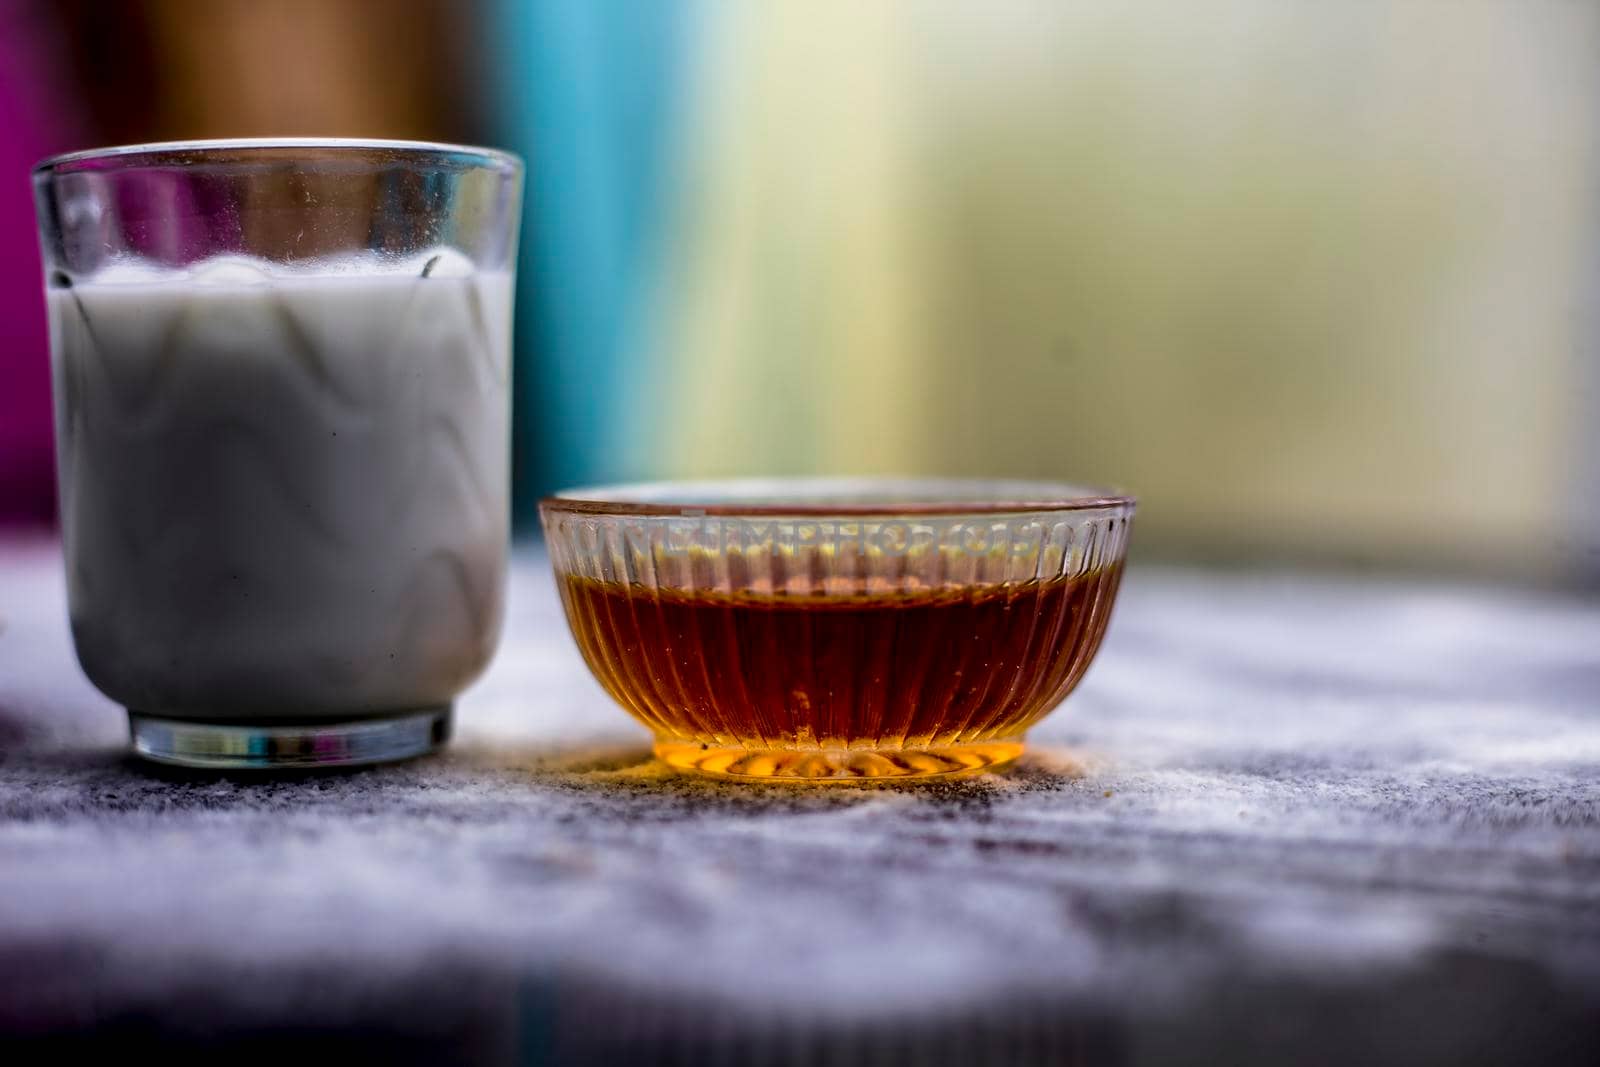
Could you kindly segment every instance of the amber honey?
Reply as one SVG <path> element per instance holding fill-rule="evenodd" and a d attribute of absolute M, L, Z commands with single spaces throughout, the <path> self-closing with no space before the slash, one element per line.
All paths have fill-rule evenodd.
<path fill-rule="evenodd" d="M 1121 573 L 1120 561 L 1082 575 L 980 587 L 854 595 L 669 590 L 569 575 L 559 577 L 563 601 L 583 656 L 608 693 L 655 732 L 657 755 L 676 767 L 743 777 L 828 779 L 927 776 L 974 770 L 1007 762 L 1022 752 L 1022 733 L 1075 687 L 1102 640 Z"/>

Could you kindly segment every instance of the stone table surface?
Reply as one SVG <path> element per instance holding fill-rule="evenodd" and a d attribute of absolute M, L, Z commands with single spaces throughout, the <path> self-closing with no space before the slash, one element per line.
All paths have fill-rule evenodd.
<path fill-rule="evenodd" d="M 393 767 L 281 779 L 163 772 L 127 758 L 125 716 L 81 677 L 69 645 L 59 551 L 51 541 L 0 542 L 0 1046 L 161 1051 L 174 1058 L 380 1057 L 393 1062 L 1600 1063 L 1600 601 L 1490 586 L 1133 566 L 1101 655 L 1080 689 L 1034 732 L 1031 753 L 1011 772 L 938 785 L 828 788 L 733 785 L 679 777 L 650 762 L 646 736 L 590 680 L 566 631 L 543 556 L 526 548 L 513 566 L 510 615 L 497 662 L 459 704 L 457 739 L 445 754 Z"/>

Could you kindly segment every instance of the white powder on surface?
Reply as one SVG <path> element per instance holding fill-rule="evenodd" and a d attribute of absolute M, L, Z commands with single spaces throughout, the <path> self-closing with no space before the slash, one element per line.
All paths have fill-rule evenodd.
<path fill-rule="evenodd" d="M 122 717 L 71 666 L 56 554 L 47 546 L 6 550 L 0 582 L 0 1026 L 62 1026 L 134 1011 L 171 1021 L 198 982 L 218 1018 L 262 1025 L 302 1024 L 400 1026 L 395 1006 L 418 996 L 443 1020 L 525 1034 L 531 1012 L 555 1048 L 630 1041 L 750 1039 L 899 1020 L 971 1021 L 948 1048 L 989 1047 L 986 1026 L 1051 1040 L 1107 1040 L 1136 1061 L 1198 1062 L 1237 1039 L 1240 1013 L 1327 1035 L 1328 1048 L 1350 1051 L 1335 1003 L 1379 1033 L 1407 1033 L 1414 1062 L 1474 1062 L 1514 1037 L 1524 1062 L 1557 1061 L 1564 1027 L 1600 1002 L 1600 606 L 1524 592 L 1132 568 L 1101 657 L 1078 692 L 1033 732 L 1033 751 L 1013 773 L 939 785 L 859 788 L 756 787 L 680 778 L 646 763 L 647 738 L 588 678 L 562 622 L 544 559 L 525 554 L 514 568 L 506 639 L 491 673 L 460 702 L 457 740 L 445 756 L 371 771 L 281 781 L 159 774 L 124 760 Z M 25 983 L 19 960 L 50 968 L 54 983 Z M 1441 1024 L 1416 1037 L 1413 1012 L 1434 1012 Z"/>

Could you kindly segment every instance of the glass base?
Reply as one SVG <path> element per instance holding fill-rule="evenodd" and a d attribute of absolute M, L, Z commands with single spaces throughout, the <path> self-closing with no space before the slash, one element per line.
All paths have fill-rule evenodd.
<path fill-rule="evenodd" d="M 758 749 L 704 745 L 693 741 L 658 740 L 653 747 L 656 756 L 674 768 L 717 777 L 741 780 L 801 781 L 825 783 L 921 779 L 958 776 L 993 769 L 1015 760 L 1025 749 L 1021 740 L 1004 740 L 921 748 L 889 749 Z"/>
<path fill-rule="evenodd" d="M 435 751 L 447 741 L 452 730 L 453 705 L 385 718 L 338 723 L 279 724 L 211 724 L 168 719 L 129 710 L 133 749 L 138 756 L 162 764 L 204 769 L 269 769 L 343 767 L 398 761 Z"/>

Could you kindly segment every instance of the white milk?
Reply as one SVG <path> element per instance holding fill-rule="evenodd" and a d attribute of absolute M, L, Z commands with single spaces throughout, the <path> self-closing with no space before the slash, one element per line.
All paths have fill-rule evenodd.
<path fill-rule="evenodd" d="M 511 279 L 504 273 L 473 273 L 446 257 L 433 273 L 270 275 L 248 262 L 217 261 L 187 275 L 121 282 L 95 279 L 50 291 L 62 512 L 74 638 L 85 673 L 106 693 L 136 711 L 179 718 L 255 720 L 336 719 L 447 704 L 484 667 L 499 635 L 508 531 Z"/>

